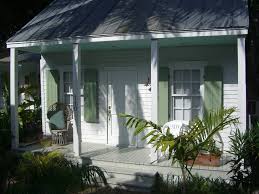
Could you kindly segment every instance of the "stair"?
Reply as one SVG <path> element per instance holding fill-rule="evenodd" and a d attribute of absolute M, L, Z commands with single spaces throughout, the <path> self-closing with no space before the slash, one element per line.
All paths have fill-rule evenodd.
<path fill-rule="evenodd" d="M 112 187 L 117 187 L 123 189 L 136 191 L 141 192 L 148 192 L 150 191 L 154 181 L 154 178 L 155 172 L 145 172 L 141 167 L 144 165 L 128 164 L 120 163 L 103 161 L 97 160 L 92 160 L 92 164 L 97 166 L 103 169 L 107 173 L 106 176 L 108 184 Z"/>

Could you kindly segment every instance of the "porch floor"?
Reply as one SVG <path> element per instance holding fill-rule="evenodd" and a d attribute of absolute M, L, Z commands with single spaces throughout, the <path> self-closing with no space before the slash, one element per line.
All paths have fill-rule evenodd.
<path fill-rule="evenodd" d="M 82 143 L 82 153 L 80 156 L 82 160 L 86 159 L 91 160 L 110 162 L 129 164 L 143 165 L 150 166 L 171 167 L 171 161 L 166 159 L 156 162 L 151 160 L 150 154 L 152 150 L 149 148 L 143 148 L 127 147 L 123 148 L 111 146 L 103 144 L 89 143 Z M 63 154 L 67 157 L 74 157 L 73 150 L 73 144 L 67 144 L 69 145 L 61 146 L 55 145 L 48 147 L 42 147 L 39 145 L 33 145 L 24 147 L 18 149 L 21 151 L 27 151 L 38 152 L 47 151 L 45 152 L 54 151 L 58 151 Z M 221 160 L 222 165 L 218 167 L 204 166 L 198 166 L 194 165 L 193 170 L 197 169 L 198 170 L 202 170 L 227 172 L 230 168 L 229 164 L 225 162 L 229 160 L 229 156 L 223 155 Z M 173 167 L 177 168 L 180 166 L 175 163 Z"/>

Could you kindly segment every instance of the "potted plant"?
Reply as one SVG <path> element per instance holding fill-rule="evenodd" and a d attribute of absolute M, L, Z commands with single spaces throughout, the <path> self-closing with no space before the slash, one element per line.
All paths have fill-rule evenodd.
<path fill-rule="evenodd" d="M 182 172 L 183 182 L 183 193 L 186 193 L 186 184 L 188 175 L 192 176 L 191 171 L 194 163 L 196 159 L 202 152 L 206 146 L 212 148 L 209 144 L 213 139 L 214 136 L 218 134 L 218 132 L 230 126 L 235 125 L 239 122 L 238 117 L 234 116 L 234 112 L 236 112 L 236 108 L 230 108 L 226 109 L 221 109 L 213 111 L 208 114 L 202 119 L 197 118 L 189 125 L 188 130 L 184 131 L 178 136 L 174 136 L 170 131 L 169 127 L 165 133 L 162 129 L 162 126 L 156 124 L 151 121 L 148 121 L 144 119 L 137 118 L 133 116 L 125 114 L 121 114 L 121 118 L 122 117 L 126 118 L 126 126 L 135 130 L 133 135 L 137 135 L 146 130 L 150 131 L 141 139 L 148 139 L 148 144 L 152 144 L 156 151 L 159 149 L 164 153 L 168 152 L 168 159 L 172 159 L 172 164 L 178 162 L 180 166 Z M 192 160 L 192 164 L 189 167 L 188 162 Z"/>
<path fill-rule="evenodd" d="M 208 166 L 212 166 L 217 167 L 221 165 L 220 158 L 221 160 L 222 150 L 216 145 L 216 141 L 213 139 L 212 139 L 205 145 L 204 145 L 200 152 L 198 154 L 194 161 L 192 160 L 187 161 L 187 164 L 190 165 L 195 165 Z"/>

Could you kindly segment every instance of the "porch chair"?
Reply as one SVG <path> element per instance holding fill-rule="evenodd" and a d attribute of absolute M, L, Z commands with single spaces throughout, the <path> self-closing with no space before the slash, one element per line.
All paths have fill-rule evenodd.
<path fill-rule="evenodd" d="M 170 121 L 164 124 L 162 128 L 162 131 L 165 135 L 168 128 L 170 129 L 170 133 L 176 137 L 180 135 L 184 130 L 188 129 L 189 122 L 188 121 L 180 120 L 172 120 L 174 121 Z M 168 151 L 167 151 L 163 154 L 159 149 L 158 151 L 158 160 L 163 159 L 168 155 Z"/>
<path fill-rule="evenodd" d="M 63 145 L 67 144 L 68 128 L 69 130 L 70 123 L 72 119 L 72 112 L 71 108 L 67 105 L 62 103 L 57 103 L 59 102 L 55 103 L 48 108 L 47 117 L 49 120 L 49 127 L 51 132 L 52 138 L 52 143 L 54 144 Z"/>

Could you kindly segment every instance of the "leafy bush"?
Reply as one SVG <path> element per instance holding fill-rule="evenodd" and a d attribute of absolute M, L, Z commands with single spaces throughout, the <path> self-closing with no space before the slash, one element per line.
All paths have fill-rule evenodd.
<path fill-rule="evenodd" d="M 225 180 L 218 178 L 216 179 L 206 178 L 198 176 L 194 176 L 192 177 L 188 177 L 185 184 L 186 184 L 186 194 L 226 194 L 230 193 L 237 194 L 244 194 L 248 193 L 236 187 L 231 183 L 229 183 Z M 168 176 L 164 179 L 158 175 L 156 177 L 154 186 L 152 190 L 152 194 L 175 194 L 182 193 L 182 188 L 183 182 L 180 178 L 172 176 L 172 177 Z"/>
<path fill-rule="evenodd" d="M 0 189 L 1 193 L 4 193 L 8 185 L 9 180 L 13 175 L 15 171 L 18 161 L 18 156 L 14 153 L 8 150 L 4 149 L 0 149 Z"/>
<path fill-rule="evenodd" d="M 230 138 L 230 149 L 229 153 L 234 157 L 229 162 L 231 165 L 231 170 L 228 172 L 232 174 L 231 180 L 235 183 L 236 187 L 239 187 L 248 190 L 259 188 L 259 173 L 258 175 L 259 169 L 259 135 L 258 131 L 259 127 L 259 124 L 257 124 L 257 128 L 242 133 L 238 128 Z"/>
<path fill-rule="evenodd" d="M 18 109 L 19 119 L 19 129 L 20 127 L 19 133 L 21 141 L 24 142 L 30 141 L 37 140 L 39 135 L 41 135 L 42 130 L 41 109 L 40 104 L 41 106 L 41 101 L 38 94 L 38 87 L 36 86 L 26 86 L 28 87 L 21 88 L 19 89 L 19 93 L 23 93 L 26 97 L 23 102 L 23 103 L 19 105 Z"/>
<path fill-rule="evenodd" d="M 88 187 L 93 186 L 97 187 L 101 183 L 106 184 L 106 180 L 103 171 L 99 168 L 95 166 L 84 165 L 80 167 L 79 165 L 65 159 L 64 156 L 56 152 L 52 152 L 48 153 L 39 153 L 35 154 L 31 153 L 25 153 L 22 157 L 17 168 L 14 180 L 15 180 L 8 189 L 8 193 L 18 193 L 35 194 L 42 193 L 46 194 L 50 193 L 61 194 L 77 192 L 81 191 Z"/>
<path fill-rule="evenodd" d="M 134 135 L 137 135 L 146 130 L 152 130 L 146 135 L 141 139 L 149 139 L 148 144 L 152 144 L 156 149 L 156 151 L 160 149 L 164 153 L 168 151 L 169 155 L 168 159 L 172 159 L 172 164 L 178 162 L 180 166 L 182 172 L 183 182 L 183 193 L 185 193 L 186 188 L 184 185 L 185 181 L 189 175 L 191 176 L 192 165 L 189 167 L 187 162 L 191 160 L 194 162 L 200 152 L 204 150 L 204 147 L 208 146 L 212 141 L 215 135 L 220 131 L 230 126 L 235 125 L 239 122 L 237 117 L 233 113 L 237 110 L 234 108 L 229 108 L 227 109 L 222 109 L 211 112 L 205 116 L 202 120 L 198 118 L 191 123 L 188 128 L 176 137 L 170 132 L 170 128 L 167 129 L 166 132 L 162 131 L 162 127 L 150 121 L 143 119 L 133 117 L 135 116 L 121 114 L 121 117 L 127 118 L 126 126 L 129 128 L 135 128 Z"/>

